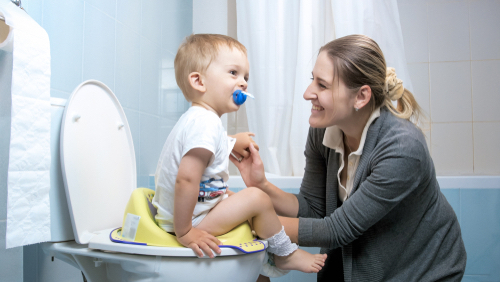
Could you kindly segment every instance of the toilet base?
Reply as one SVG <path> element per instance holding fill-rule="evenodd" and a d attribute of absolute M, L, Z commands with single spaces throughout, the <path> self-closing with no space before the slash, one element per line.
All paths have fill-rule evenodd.
<path fill-rule="evenodd" d="M 81 270 L 89 282 L 119 282 L 126 281 L 130 282 L 141 281 L 155 282 L 174 281 L 201 281 L 205 282 L 216 281 L 256 281 L 259 275 L 266 252 L 262 252 L 233 256 L 220 256 L 213 259 L 190 257 L 176 257 L 135 255 L 102 251 L 89 249 L 86 245 L 81 245 L 73 241 L 57 243 L 42 243 L 42 248 L 47 255 L 57 258 Z"/>

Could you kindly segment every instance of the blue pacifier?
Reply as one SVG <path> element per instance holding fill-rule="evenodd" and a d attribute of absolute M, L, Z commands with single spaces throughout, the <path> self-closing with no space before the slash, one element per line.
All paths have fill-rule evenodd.
<path fill-rule="evenodd" d="M 239 90 L 234 91 L 233 94 L 233 99 L 235 104 L 240 105 L 242 105 L 246 100 L 248 95 L 250 98 L 255 99 L 255 97 L 251 94 L 238 89 Z"/>

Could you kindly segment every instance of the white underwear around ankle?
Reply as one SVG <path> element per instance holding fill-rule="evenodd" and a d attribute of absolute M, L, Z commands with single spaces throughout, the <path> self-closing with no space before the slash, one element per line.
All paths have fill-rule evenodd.
<path fill-rule="evenodd" d="M 288 235 L 286 235 L 283 225 L 281 231 L 276 234 L 273 236 L 267 239 L 269 246 L 266 250 L 270 253 L 272 253 L 278 256 L 286 256 L 292 253 L 296 250 L 298 249 L 298 248 L 297 244 L 291 242 L 291 241 Z"/>

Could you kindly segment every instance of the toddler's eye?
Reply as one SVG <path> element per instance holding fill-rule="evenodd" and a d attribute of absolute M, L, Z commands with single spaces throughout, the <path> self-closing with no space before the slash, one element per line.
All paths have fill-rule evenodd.
<path fill-rule="evenodd" d="M 236 75 L 237 73 L 237 72 L 233 70 L 229 72 L 231 73 L 229 74 Z"/>

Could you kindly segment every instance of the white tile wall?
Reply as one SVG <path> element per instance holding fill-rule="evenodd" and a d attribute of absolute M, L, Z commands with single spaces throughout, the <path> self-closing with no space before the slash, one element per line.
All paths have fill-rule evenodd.
<path fill-rule="evenodd" d="M 399 4 L 400 18 L 402 29 L 407 34 L 411 35 L 404 38 L 405 53 L 406 53 L 408 63 L 423 62 L 429 62 L 428 26 L 428 22 L 427 5 L 423 1 L 418 2 L 403 3 Z"/>
<path fill-rule="evenodd" d="M 431 62 L 448 61 L 453 61 L 470 60 L 470 52 L 468 12 L 468 3 L 464 1 L 430 1 L 427 3 L 428 19 L 429 49 L 430 56 L 429 57 Z"/>
<path fill-rule="evenodd" d="M 498 0 L 490 1 L 484 0 L 482 1 L 471 1 L 469 15 L 470 13 L 471 57 L 472 60 L 483 60 L 500 59 L 500 1 Z"/>
<path fill-rule="evenodd" d="M 461 61 L 457 62 L 450 62 L 430 63 L 430 107 L 432 115 L 432 122 L 463 122 L 472 121 L 470 62 L 466 61 Z"/>
<path fill-rule="evenodd" d="M 473 152 L 472 123 L 432 123 L 431 130 L 432 138 L 431 140 L 432 156 L 436 169 L 440 174 L 447 175 L 469 175 L 473 173 Z"/>
<path fill-rule="evenodd" d="M 427 115 L 430 113 L 430 92 L 429 69 L 429 63 L 409 63 L 408 66 L 410 76 L 412 81 L 413 89 L 413 94 L 415 98 L 418 102 L 421 107 Z"/>
<path fill-rule="evenodd" d="M 474 172 L 477 174 L 496 175 L 500 175 L 500 161 L 498 157 L 500 154 L 500 122 L 479 122 L 475 123 L 473 131 L 474 135 Z"/>
<path fill-rule="evenodd" d="M 484 61 L 472 61 L 472 80 L 473 114 L 474 121 L 500 121 L 500 60 L 486 60 Z M 499 43 L 498 49 L 500 49 L 500 45 Z"/>
<path fill-rule="evenodd" d="M 398 0 L 399 9 L 407 61 L 416 99 L 428 115 L 431 129 L 426 135 L 430 144 L 431 153 L 436 166 L 438 175 L 450 175 L 477 174 L 500 175 L 500 149 L 496 148 L 500 141 L 500 0 L 420 0 L 416 1 Z"/>

